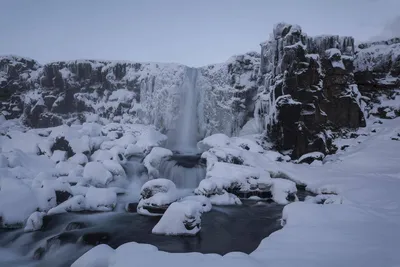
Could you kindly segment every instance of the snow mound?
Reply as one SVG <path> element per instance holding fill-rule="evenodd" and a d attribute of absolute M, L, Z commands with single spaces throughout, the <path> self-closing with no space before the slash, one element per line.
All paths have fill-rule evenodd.
<path fill-rule="evenodd" d="M 109 257 L 114 256 L 115 252 L 111 247 L 105 244 L 100 244 L 87 252 L 74 262 L 71 266 L 72 267 L 108 267 L 109 265 Z"/>
<path fill-rule="evenodd" d="M 170 205 L 158 223 L 157 223 L 152 230 L 152 234 L 177 235 L 196 235 L 201 229 L 201 215 L 203 208 L 201 202 L 190 200 L 175 202 Z"/>

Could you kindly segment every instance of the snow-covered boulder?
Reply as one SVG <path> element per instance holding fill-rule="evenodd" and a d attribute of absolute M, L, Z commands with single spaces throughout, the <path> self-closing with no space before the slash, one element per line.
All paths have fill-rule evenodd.
<path fill-rule="evenodd" d="M 97 150 L 91 155 L 90 160 L 93 161 L 97 161 L 112 160 L 113 158 L 113 154 L 108 150 Z"/>
<path fill-rule="evenodd" d="M 111 172 L 100 162 L 90 162 L 84 166 L 83 176 L 87 183 L 97 187 L 104 187 L 108 185 L 113 179 L 113 176 Z"/>
<path fill-rule="evenodd" d="M 67 158 L 67 153 L 66 151 L 56 150 L 55 150 L 52 155 L 51 158 L 55 163 L 60 163 L 58 162 L 65 161 Z"/>
<path fill-rule="evenodd" d="M 89 187 L 89 188 L 86 193 L 85 199 L 86 203 L 86 209 L 93 211 L 111 211 L 115 208 L 117 201 L 117 195 L 115 191 L 111 188 L 101 188 Z"/>
<path fill-rule="evenodd" d="M 147 168 L 150 177 L 153 178 L 158 178 L 159 176 L 159 172 L 158 170 L 162 159 L 169 157 L 173 155 L 173 151 L 164 148 L 158 147 L 153 147 L 151 151 L 145 158 L 143 161 L 144 166 Z"/>
<path fill-rule="evenodd" d="M 231 193 L 226 192 L 228 191 L 223 190 L 220 194 L 216 194 L 212 195 L 209 197 L 210 201 L 213 205 L 241 205 L 242 203 L 240 199 L 238 197 Z"/>
<path fill-rule="evenodd" d="M 206 151 L 211 148 L 216 147 L 223 147 L 229 145 L 230 141 L 230 139 L 227 135 L 220 133 L 216 134 L 214 134 L 205 138 L 197 143 L 197 145 L 198 149 L 202 152 Z"/>
<path fill-rule="evenodd" d="M 31 214 L 27 220 L 26 225 L 24 229 L 25 232 L 36 231 L 41 229 L 43 225 L 43 217 L 47 214 L 44 212 L 35 212 Z"/>
<path fill-rule="evenodd" d="M 68 159 L 69 162 L 70 160 L 70 162 L 84 166 L 87 162 L 88 164 L 88 159 L 86 155 L 82 153 L 76 153 L 76 154 Z"/>
<path fill-rule="evenodd" d="M 28 186 L 24 184 L 19 180 L 10 178 L 1 178 L 0 183 L 0 216 L 1 220 L 0 227 L 5 228 L 18 228 L 22 227 L 26 220 L 33 212 L 37 210 L 38 204 L 34 191 Z"/>
<path fill-rule="evenodd" d="M 312 152 L 305 154 L 300 157 L 297 161 L 299 163 L 306 163 L 310 164 L 314 162 L 315 161 L 322 161 L 325 157 L 325 155 L 323 153 L 319 152 Z"/>
<path fill-rule="evenodd" d="M 298 200 L 296 194 L 297 191 L 296 184 L 290 180 L 278 178 L 275 178 L 271 180 L 273 181 L 271 190 L 272 192 L 272 197 L 275 202 L 279 204 L 287 204 L 290 202 Z"/>
<path fill-rule="evenodd" d="M 212 204 L 209 198 L 206 197 L 201 195 L 191 195 L 185 197 L 178 201 L 181 202 L 188 201 L 192 201 L 199 202 L 202 207 L 202 212 L 209 212 L 212 208 Z"/>
<path fill-rule="evenodd" d="M 82 211 L 86 209 L 86 206 L 85 197 L 81 195 L 76 195 L 66 201 L 55 207 L 49 210 L 47 214 L 50 215 L 62 213 L 71 212 Z"/>
<path fill-rule="evenodd" d="M 167 179 L 160 178 L 158 179 L 150 180 L 143 185 L 141 191 L 141 198 L 137 207 L 138 213 L 144 215 L 157 216 L 161 216 L 165 211 L 170 204 L 178 199 L 177 190 L 175 184 L 171 181 Z"/>
<path fill-rule="evenodd" d="M 185 200 L 187 201 L 176 202 L 172 203 L 168 208 L 158 223 L 154 227 L 152 230 L 152 234 L 177 235 L 196 235 L 200 231 L 201 227 L 201 214 L 203 210 L 203 206 L 200 202 L 191 200 Z"/>

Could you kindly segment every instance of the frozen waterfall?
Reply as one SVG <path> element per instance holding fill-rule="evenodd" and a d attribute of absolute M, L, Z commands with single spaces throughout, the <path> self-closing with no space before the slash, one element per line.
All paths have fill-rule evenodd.
<path fill-rule="evenodd" d="M 179 112 L 180 112 L 175 130 L 169 132 L 168 136 L 169 142 L 168 146 L 173 150 L 178 152 L 181 154 L 193 154 L 197 153 L 198 127 L 198 117 L 197 113 L 198 107 L 198 97 L 199 93 L 196 89 L 196 84 L 198 73 L 197 69 L 188 67 L 185 71 L 183 82 L 180 89 L 181 94 L 179 104 Z"/>

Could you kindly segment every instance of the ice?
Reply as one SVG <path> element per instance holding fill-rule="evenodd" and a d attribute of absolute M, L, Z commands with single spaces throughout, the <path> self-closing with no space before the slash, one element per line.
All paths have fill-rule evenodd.
<path fill-rule="evenodd" d="M 31 214 L 27 220 L 26 225 L 24 229 L 25 232 L 41 230 L 43 223 L 43 217 L 47 214 L 44 212 L 35 212 Z"/>
<path fill-rule="evenodd" d="M 175 202 L 170 205 L 158 223 L 154 227 L 152 230 L 152 234 L 177 235 L 196 235 L 201 229 L 201 214 L 203 210 L 202 203 L 197 201 L 191 200 L 187 200 L 185 201 Z"/>
<path fill-rule="evenodd" d="M 108 267 L 109 265 L 109 257 L 114 256 L 115 252 L 111 247 L 105 244 L 101 244 L 88 251 L 72 264 L 71 267 Z"/>
<path fill-rule="evenodd" d="M 111 172 L 106 169 L 104 165 L 100 162 L 89 162 L 89 163 L 85 165 L 84 169 L 83 176 L 87 182 L 88 183 L 94 186 L 103 187 L 107 185 L 113 180 L 113 176 Z"/>
<path fill-rule="evenodd" d="M 111 188 L 101 188 L 89 187 L 89 189 L 87 190 L 85 198 L 86 202 L 86 209 L 94 211 L 111 211 L 115 208 L 117 200 L 117 195 L 115 191 Z"/>
<path fill-rule="evenodd" d="M 154 147 L 151 151 L 145 158 L 143 161 L 143 163 L 147 169 L 150 177 L 154 178 L 158 178 L 159 176 L 159 172 L 158 170 L 160 166 L 161 160 L 164 158 L 172 156 L 172 151 L 164 148 L 158 147 Z"/>

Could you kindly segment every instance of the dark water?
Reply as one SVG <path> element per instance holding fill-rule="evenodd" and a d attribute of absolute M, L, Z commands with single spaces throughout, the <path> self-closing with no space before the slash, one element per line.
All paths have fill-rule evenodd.
<path fill-rule="evenodd" d="M 243 206 L 233 206 L 215 207 L 208 213 L 202 215 L 202 228 L 199 234 L 194 237 L 153 235 L 151 231 L 160 218 L 142 216 L 135 213 L 105 213 L 87 214 L 71 213 L 55 215 L 47 219 L 43 230 L 25 234 L 22 230 L 4 231 L 0 232 L 0 246 L 12 249 L 25 256 L 6 263 L 2 263 L 0 253 L 0 266 L 68 266 L 94 245 L 104 242 L 115 249 L 122 244 L 133 241 L 155 245 L 160 250 L 171 252 L 193 252 L 225 254 L 234 251 L 249 253 L 256 249 L 261 240 L 280 228 L 280 219 L 283 206 L 272 203 L 256 204 L 256 201 L 245 201 Z M 36 257 L 42 260 L 30 260 Z"/>

